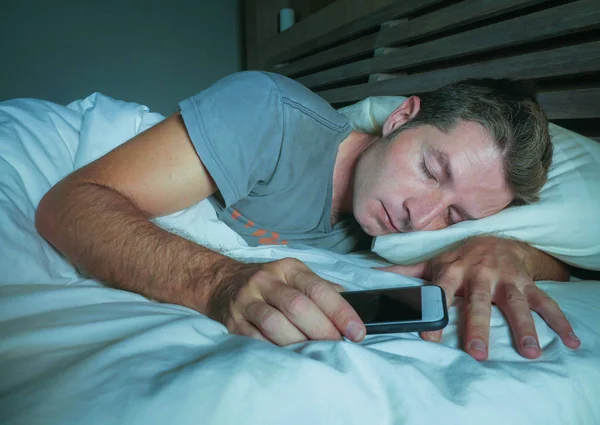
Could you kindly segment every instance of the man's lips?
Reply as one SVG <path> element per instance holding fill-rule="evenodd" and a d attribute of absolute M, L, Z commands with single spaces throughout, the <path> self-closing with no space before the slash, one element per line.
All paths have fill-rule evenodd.
<path fill-rule="evenodd" d="M 384 215 L 384 220 L 390 231 L 391 231 L 396 233 L 401 231 L 394 225 L 388 212 L 383 203 L 381 203 L 383 209 Z"/>

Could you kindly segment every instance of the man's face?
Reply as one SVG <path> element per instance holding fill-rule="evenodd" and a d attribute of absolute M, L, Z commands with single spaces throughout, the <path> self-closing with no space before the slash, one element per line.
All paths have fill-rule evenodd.
<path fill-rule="evenodd" d="M 391 141 L 381 140 L 364 152 L 357 163 L 353 201 L 354 216 L 365 232 L 372 236 L 419 230 L 436 230 L 464 220 L 482 218 L 499 212 L 511 202 L 512 196 L 505 182 L 501 152 L 494 146 L 492 138 L 481 125 L 473 122 L 462 121 L 446 134 L 432 126 L 424 125 L 402 131 Z"/>

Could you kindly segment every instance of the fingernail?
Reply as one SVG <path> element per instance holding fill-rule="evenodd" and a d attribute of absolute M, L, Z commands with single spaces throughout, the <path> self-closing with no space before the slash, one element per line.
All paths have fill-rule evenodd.
<path fill-rule="evenodd" d="M 536 339 L 535 338 L 531 336 L 528 336 L 523 339 L 523 344 L 524 348 L 532 348 L 539 349 L 539 346 Z"/>
<path fill-rule="evenodd" d="M 580 339 L 574 334 L 575 333 L 571 331 L 570 333 L 569 331 L 569 337 L 570 337 L 578 341 L 580 341 Z"/>
<path fill-rule="evenodd" d="M 355 341 L 359 340 L 363 337 L 364 333 L 363 327 L 357 323 L 355 322 L 350 322 L 346 330 L 346 335 L 351 339 Z"/>
<path fill-rule="evenodd" d="M 433 333 L 427 333 L 426 335 L 428 339 L 435 342 L 439 342 L 440 341 L 440 337 L 437 334 Z"/>
<path fill-rule="evenodd" d="M 469 345 L 469 349 L 472 349 L 484 352 L 486 351 L 486 346 L 484 342 L 480 339 L 472 339 Z"/>

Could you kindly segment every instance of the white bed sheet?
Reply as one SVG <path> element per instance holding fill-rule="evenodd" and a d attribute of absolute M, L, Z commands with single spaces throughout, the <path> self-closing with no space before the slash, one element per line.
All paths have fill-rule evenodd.
<path fill-rule="evenodd" d="M 64 175 L 99 156 L 163 118 L 141 106 L 95 94 L 66 108 L 33 99 L 0 103 L 0 424 L 116 424 L 425 424 L 600 424 L 600 282 L 540 282 L 540 286 L 559 302 L 584 344 L 578 351 L 568 350 L 536 314 L 535 319 L 544 353 L 539 360 L 527 360 L 516 354 L 504 316 L 494 307 L 492 317 L 490 360 L 477 363 L 460 349 L 460 299 L 450 310 L 450 321 L 440 344 L 421 341 L 416 334 L 368 336 L 363 343 L 337 342 L 308 342 L 283 348 L 227 333 L 225 327 L 186 307 L 152 302 L 138 295 L 109 288 L 83 278 L 36 234 L 33 224 L 35 207 L 47 189 Z M 343 256 L 320 250 L 277 247 L 250 248 L 214 217 L 214 212 L 206 201 L 192 208 L 160 220 L 160 224 L 200 241 L 208 240 L 236 256 L 259 262 L 294 255 L 322 276 L 352 289 L 419 284 L 414 280 L 370 269 L 382 262 L 370 254 Z"/>

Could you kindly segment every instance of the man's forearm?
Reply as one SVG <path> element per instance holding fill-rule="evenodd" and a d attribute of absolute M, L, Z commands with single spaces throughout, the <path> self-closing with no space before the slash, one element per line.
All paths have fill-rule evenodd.
<path fill-rule="evenodd" d="M 563 263 L 551 256 L 527 244 L 519 242 L 526 252 L 525 257 L 525 263 L 527 268 L 534 281 L 543 280 L 565 281 L 569 280 L 569 272 L 567 267 Z"/>
<path fill-rule="evenodd" d="M 51 196 L 46 196 L 40 204 L 35 223 L 39 232 L 74 263 L 91 275 L 112 286 L 138 293 L 160 301 L 181 304 L 205 313 L 211 291 L 241 264 L 234 260 L 164 230 L 154 224 L 129 200 L 113 190 L 93 184 L 83 184 L 73 187 L 63 186 L 55 189 Z"/>

